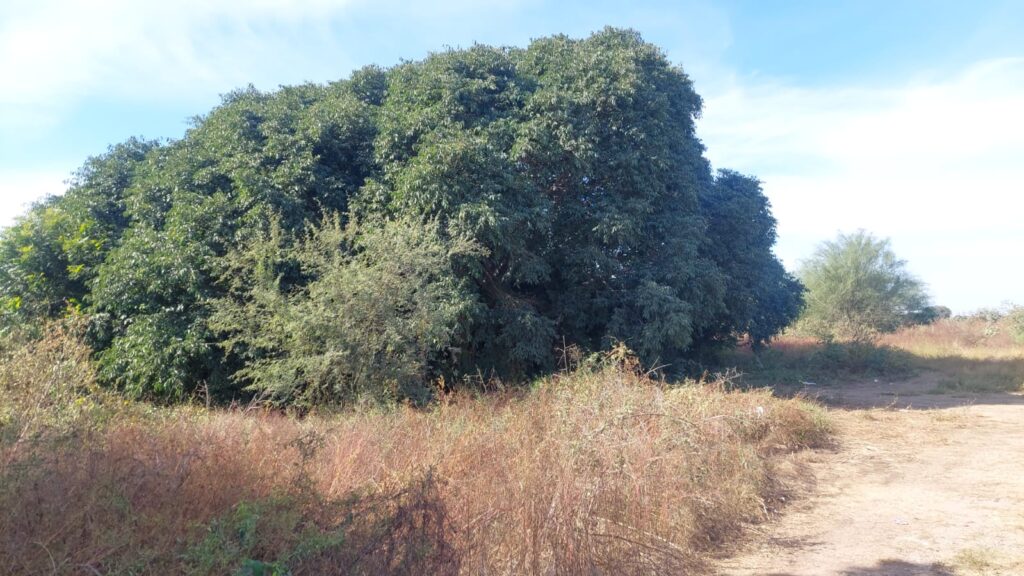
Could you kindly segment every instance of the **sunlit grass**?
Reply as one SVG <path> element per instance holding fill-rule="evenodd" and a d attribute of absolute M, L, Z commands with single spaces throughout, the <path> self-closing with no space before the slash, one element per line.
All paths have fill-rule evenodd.
<path fill-rule="evenodd" d="M 935 372 L 940 376 L 935 392 L 995 392 L 1024 390 L 1024 344 L 1014 338 L 1008 325 L 1004 322 L 992 322 L 981 319 L 946 319 L 930 325 L 912 327 L 882 338 L 882 343 L 905 351 L 912 355 L 915 367 Z"/>
<path fill-rule="evenodd" d="M 935 377 L 934 393 L 963 393 L 1012 392 L 1024 390 L 1024 344 L 1015 339 L 1005 322 L 993 322 L 972 318 L 942 320 L 929 325 L 911 327 L 881 337 L 874 343 L 845 343 L 823 344 L 811 338 L 788 334 L 775 341 L 769 349 L 756 358 L 748 348 L 742 348 L 726 360 L 739 367 L 744 374 L 740 380 L 754 385 L 797 386 L 807 382 L 818 384 L 851 384 L 868 379 L 899 379 L 927 373 Z"/>
<path fill-rule="evenodd" d="M 762 519 L 776 489 L 771 462 L 776 455 L 827 442 L 830 428 L 824 410 L 800 399 L 782 400 L 766 390 L 740 392 L 716 382 L 667 386 L 626 367 L 612 365 L 544 379 L 527 391 L 450 396 L 431 408 L 370 408 L 298 418 L 263 410 L 210 410 L 193 407 L 164 408 L 102 403 L 95 411 L 64 414 L 61 387 L 72 389 L 67 398 L 82 398 L 79 384 L 48 378 L 48 366 L 63 360 L 86 363 L 76 345 L 59 341 L 67 334 L 53 333 L 50 343 L 19 357 L 29 363 L 6 372 L 19 381 L 0 381 L 0 386 L 24 392 L 0 397 L 8 406 L 0 464 L 0 563 L 7 574 L 223 574 L 227 573 L 352 574 L 652 574 L 701 573 L 708 550 L 736 536 L 744 522 Z M 31 424 L 31 434 L 16 432 Z"/>

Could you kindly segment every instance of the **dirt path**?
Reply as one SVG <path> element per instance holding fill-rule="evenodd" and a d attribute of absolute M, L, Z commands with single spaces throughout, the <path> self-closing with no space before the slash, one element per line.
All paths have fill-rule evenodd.
<path fill-rule="evenodd" d="M 1024 397 L 1007 394 L 960 396 L 927 394 L 933 382 L 924 377 L 898 384 L 875 383 L 820 391 L 821 399 L 832 405 L 840 444 L 835 450 L 810 452 L 787 464 L 796 500 L 771 521 L 754 528 L 749 546 L 720 562 L 721 575 L 795 576 L 842 575 L 1024 575 Z"/>

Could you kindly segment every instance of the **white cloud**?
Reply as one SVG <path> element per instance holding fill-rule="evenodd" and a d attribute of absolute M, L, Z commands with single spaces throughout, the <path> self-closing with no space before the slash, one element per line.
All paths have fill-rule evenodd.
<path fill-rule="evenodd" d="M 0 131 L 12 133 L 53 129 L 80 104 L 94 98 L 107 102 L 129 102 L 207 108 L 217 95 L 251 83 L 264 90 L 305 81 L 327 81 L 342 77 L 359 63 L 351 60 L 351 40 L 338 34 L 333 26 L 371 12 L 378 21 L 415 23 L 428 30 L 441 24 L 458 25 L 456 16 L 466 13 L 490 17 L 530 4 L 531 0 L 448 0 L 408 3 L 397 0 L 174 0 L 169 2 L 144 0 L 5 0 L 0 3 L 0 76 L 4 88 L 0 93 Z"/>
<path fill-rule="evenodd" d="M 982 62 L 938 81 L 912 82 L 897 88 L 800 88 L 778 84 L 739 81 L 720 93 L 709 95 L 700 131 L 714 165 L 753 173 L 762 179 L 779 221 L 779 254 L 790 267 L 810 255 L 816 243 L 839 232 L 862 228 L 893 239 L 896 250 L 931 287 L 935 298 L 961 310 L 1000 303 L 991 298 L 1024 301 L 1024 269 L 1007 265 L 1006 258 L 1024 247 L 1024 130 L 1024 57 Z"/>
<path fill-rule="evenodd" d="M 992 60 L 953 73 L 909 80 L 900 87 L 801 87 L 767 80 L 736 77 L 711 64 L 731 42 L 726 19 L 709 8 L 692 43 L 679 46 L 707 104 L 699 129 L 714 165 L 753 173 L 762 178 L 780 224 L 779 253 L 790 267 L 809 254 L 817 241 L 860 227 L 893 239 L 898 252 L 931 284 L 937 298 L 956 308 L 994 304 L 974 301 L 1002 290 L 1004 299 L 1024 300 L 1024 268 L 1004 266 L 1002 260 L 1024 246 L 1024 112 L 1024 58 Z M 506 13 L 531 4 L 533 0 L 495 0 L 484 7 L 474 0 L 448 0 L 404 6 L 396 0 L 178 0 L 169 3 L 134 0 L 5 0 L 0 5 L 0 135 L 57 133 L 64 115 L 92 96 L 112 101 L 159 102 L 205 110 L 214 95 L 252 82 L 264 89 L 304 80 L 340 77 L 357 63 L 346 60 L 345 40 L 332 32 L 331 24 L 363 10 L 378 20 L 422 23 L 429 31 L 463 29 L 460 13 Z M 66 174 L 16 171 L 0 170 L 0 225 L 8 223 L 24 204 L 46 193 L 60 193 Z M 678 24 L 660 13 L 632 10 L 629 22 L 662 35 Z M 986 286 L 972 292 L 967 281 Z"/>
<path fill-rule="evenodd" d="M 17 122 L 44 125 L 80 101 L 91 96 L 181 103 L 195 97 L 204 98 L 253 82 L 269 81 L 296 82 L 316 75 L 328 65 L 345 69 L 344 55 L 323 23 L 344 12 L 356 0 L 177 0 L 171 3 L 130 0 L 16 0 L 0 9 L 0 74 L 5 88 L 0 94 L 0 119 L 5 130 Z M 336 57 L 315 62 L 301 52 L 312 46 Z"/>
<path fill-rule="evenodd" d="M 25 213 L 31 204 L 52 195 L 57 195 L 63 193 L 66 187 L 64 183 L 70 175 L 57 171 L 26 171 L 22 172 L 0 172 L 0 228 L 11 225 L 17 216 Z"/>
<path fill-rule="evenodd" d="M 168 2 L 135 0 L 0 0 L 0 150 L 18 151 L 29 138 L 40 152 L 20 155 L 31 163 L 26 168 L 0 156 L 0 226 L 8 224 L 32 201 L 63 192 L 66 173 L 50 168 L 76 154 L 74 144 L 45 149 L 42 143 L 67 139 L 68 117 L 89 115 L 98 101 L 103 114 L 109 114 L 109 105 L 125 103 L 158 114 L 162 106 L 204 111 L 220 94 L 252 83 L 263 90 L 304 81 L 326 81 L 342 77 L 358 64 L 347 55 L 356 40 L 338 35 L 331 26 L 369 11 L 376 21 L 413 23 L 429 31 L 442 22 L 447 26 L 461 26 L 454 17 L 467 12 L 494 20 L 496 15 L 517 9 L 533 0 L 442 0 L 438 2 L 406 3 L 399 0 L 175 0 Z M 81 161 L 77 157 L 66 166 L 68 174 Z M 99 150 L 83 150 L 81 158 Z"/>

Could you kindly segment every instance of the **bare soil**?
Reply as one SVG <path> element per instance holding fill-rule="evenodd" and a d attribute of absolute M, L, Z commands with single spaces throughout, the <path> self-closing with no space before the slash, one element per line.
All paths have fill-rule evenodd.
<path fill-rule="evenodd" d="M 837 428 L 837 444 L 833 449 L 805 452 L 779 465 L 790 499 L 775 509 L 771 521 L 751 528 L 745 545 L 718 562 L 722 576 L 795 576 L 1024 575 L 1024 396 L 1001 393 L 951 395 L 934 393 L 936 376 L 926 375 L 902 382 L 871 381 L 839 387 L 808 386 L 805 392 L 829 405 Z"/>

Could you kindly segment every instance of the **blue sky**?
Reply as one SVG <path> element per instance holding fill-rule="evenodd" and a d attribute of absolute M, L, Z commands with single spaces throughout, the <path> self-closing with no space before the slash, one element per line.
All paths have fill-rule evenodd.
<path fill-rule="evenodd" d="M 536 0 L 397 2 L 390 0 L 179 0 L 171 3 L 136 0 L 3 0 L 0 11 L 0 225 L 8 224 L 35 198 L 63 191 L 63 182 L 84 159 L 127 137 L 173 138 L 182 136 L 189 118 L 208 111 L 226 91 L 251 83 L 262 90 L 305 81 L 330 82 L 367 63 L 388 65 L 446 47 L 473 44 L 525 45 L 531 38 L 557 33 L 583 36 L 606 25 L 636 28 L 690 74 L 706 103 L 699 130 L 713 164 L 760 176 L 779 220 L 778 254 L 792 270 L 822 240 L 860 228 L 891 239 L 895 250 L 927 285 L 936 302 L 962 312 L 1024 299 L 1024 266 L 1017 265 L 1024 235 L 1024 1 L 819 1 L 547 2 Z"/>

